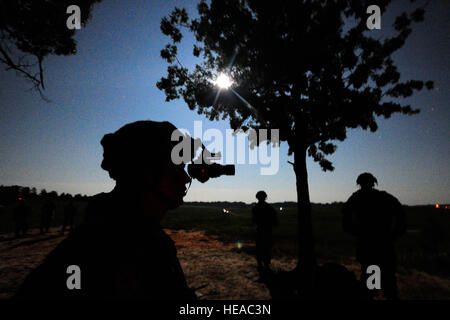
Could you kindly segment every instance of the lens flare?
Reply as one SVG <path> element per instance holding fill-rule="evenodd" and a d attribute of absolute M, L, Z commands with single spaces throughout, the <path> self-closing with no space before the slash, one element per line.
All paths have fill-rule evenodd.
<path fill-rule="evenodd" d="M 223 89 L 227 89 L 231 86 L 233 82 L 232 81 L 227 75 L 222 73 L 223 74 L 219 74 L 215 82 L 215 83 L 219 88 Z"/>
<path fill-rule="evenodd" d="M 236 245 L 237 249 L 241 249 L 243 246 L 242 242 L 238 241 L 237 241 Z"/>

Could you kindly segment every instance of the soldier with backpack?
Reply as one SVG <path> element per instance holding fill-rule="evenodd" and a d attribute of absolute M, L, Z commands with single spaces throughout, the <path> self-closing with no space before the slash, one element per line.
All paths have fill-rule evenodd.
<path fill-rule="evenodd" d="M 352 195 L 345 204 L 343 208 L 343 225 L 344 231 L 353 235 L 356 239 L 356 257 L 361 265 L 361 279 L 362 283 L 366 288 L 367 272 L 367 267 L 374 265 L 379 266 L 381 273 L 381 289 L 384 295 L 388 299 L 397 299 L 395 242 L 406 232 L 406 216 L 399 201 L 393 196 L 386 192 L 375 189 L 374 186 L 378 181 L 371 173 L 361 173 L 357 179 L 357 183 L 361 188 Z"/>

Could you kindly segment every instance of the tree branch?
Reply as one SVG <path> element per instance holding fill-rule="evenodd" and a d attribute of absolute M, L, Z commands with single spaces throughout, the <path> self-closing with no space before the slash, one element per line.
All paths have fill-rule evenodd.
<path fill-rule="evenodd" d="M 19 72 L 27 78 L 32 81 L 35 86 L 37 85 L 38 87 L 42 85 L 42 88 L 44 88 L 42 82 L 37 78 L 22 68 L 22 67 L 26 67 L 26 65 L 16 65 L 12 60 L 4 48 L 0 45 L 0 52 L 3 56 L 3 58 L 0 58 L 0 61 L 7 65 L 8 66 L 7 70 L 12 69 L 13 69 Z M 41 64 L 40 62 L 40 71 L 42 74 L 42 69 Z"/>

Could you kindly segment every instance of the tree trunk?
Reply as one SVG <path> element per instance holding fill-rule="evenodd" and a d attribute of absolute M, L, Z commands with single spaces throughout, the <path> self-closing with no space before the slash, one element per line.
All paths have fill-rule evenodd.
<path fill-rule="evenodd" d="M 306 158 L 306 147 L 298 143 L 294 152 L 294 169 L 296 176 L 297 199 L 298 213 L 298 258 L 297 269 L 299 272 L 300 280 L 300 285 L 306 290 L 311 289 L 313 285 L 313 278 L 316 265 L 316 260 L 314 248 L 314 241 L 311 217 L 311 206 L 309 194 L 308 180 Z"/>

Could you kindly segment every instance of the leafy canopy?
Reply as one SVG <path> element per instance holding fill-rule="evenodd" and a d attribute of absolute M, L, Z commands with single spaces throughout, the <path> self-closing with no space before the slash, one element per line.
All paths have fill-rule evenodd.
<path fill-rule="evenodd" d="M 76 53 L 76 43 L 73 38 L 75 31 L 67 28 L 66 21 L 70 15 L 65 12 L 70 5 L 79 5 L 81 13 L 81 26 L 85 25 L 90 17 L 92 5 L 102 0 L 19 0 L 0 0 L 0 61 L 8 70 L 13 69 L 30 81 L 35 89 L 42 95 L 41 89 L 45 89 L 44 82 L 42 62 L 47 55 L 71 55 Z"/>
<path fill-rule="evenodd" d="M 400 74 L 392 59 L 392 54 L 401 48 L 412 31 L 412 23 L 424 20 L 424 7 L 418 7 L 397 17 L 393 26 L 394 36 L 376 40 L 383 30 L 368 30 L 366 24 L 369 15 L 365 12 L 371 1 L 350 0 L 304 1 L 284 1 L 272 2 L 253 0 L 212 0 L 209 5 L 203 0 L 198 4 L 198 18 L 190 19 L 185 9 L 175 8 L 170 15 L 161 20 L 161 31 L 171 39 L 160 55 L 169 63 L 166 76 L 158 80 L 157 87 L 165 92 L 167 101 L 182 97 L 190 108 L 208 116 L 210 120 L 228 118 L 233 129 L 261 128 L 280 128 L 280 141 L 288 141 L 290 154 L 297 151 L 308 152 L 321 166 L 324 171 L 333 169 L 332 163 L 325 158 L 336 150 L 336 146 L 329 141 L 345 139 L 347 127 L 377 130 L 376 115 L 388 118 L 395 112 L 410 115 L 420 112 L 408 105 L 402 105 L 397 99 L 408 97 L 425 86 L 432 90 L 432 81 L 410 80 L 400 82 Z M 177 60 L 177 46 L 183 38 L 182 27 L 194 34 L 197 42 L 193 47 L 193 55 L 202 59 L 191 72 Z M 220 91 L 211 81 L 221 71 L 231 76 L 235 84 L 234 89 L 258 111 L 254 113 L 230 91 Z M 377 1 L 383 14 L 391 0 Z"/>

